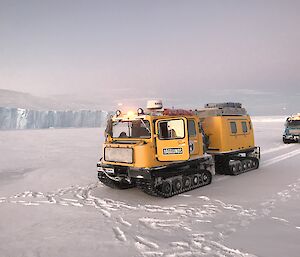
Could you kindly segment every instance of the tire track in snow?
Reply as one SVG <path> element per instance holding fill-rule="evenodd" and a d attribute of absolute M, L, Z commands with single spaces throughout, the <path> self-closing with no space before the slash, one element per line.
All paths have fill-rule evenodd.
<path fill-rule="evenodd" d="M 112 229 L 116 238 L 121 242 L 125 242 L 130 238 L 134 242 L 136 247 L 142 256 L 188 256 L 187 253 L 191 253 L 192 248 L 194 252 L 199 250 L 193 248 L 191 240 L 186 244 L 191 244 L 191 248 L 186 250 L 179 255 L 175 254 L 180 243 L 172 246 L 173 250 L 169 251 L 171 247 L 164 244 L 169 244 L 173 241 L 165 242 L 162 247 L 148 239 L 151 234 L 160 231 L 165 231 L 171 234 L 179 229 L 188 236 L 191 232 L 191 224 L 195 219 L 199 221 L 195 223 L 201 224 L 201 220 L 205 220 L 204 224 L 211 223 L 214 218 L 223 211 L 236 212 L 242 209 L 234 205 L 228 205 L 219 201 L 214 200 L 204 196 L 200 196 L 199 200 L 204 202 L 200 207 L 191 207 L 185 204 L 169 206 L 151 205 L 142 205 L 132 206 L 122 202 L 104 198 L 104 199 L 92 195 L 92 189 L 96 188 L 98 184 L 92 184 L 84 187 L 80 186 L 73 186 L 48 193 L 27 191 L 8 198 L 0 198 L 4 201 L 9 201 L 12 203 L 18 203 L 24 205 L 57 204 L 76 208 L 91 207 L 96 209 L 104 215 L 104 217 L 112 221 Z M 142 215 L 140 219 L 137 219 L 137 224 L 133 227 L 131 223 L 121 218 L 117 212 L 118 218 L 113 216 L 114 211 L 120 211 L 120 210 L 129 212 L 129 214 L 133 212 L 139 211 L 144 214 L 154 215 L 154 217 L 160 216 L 160 218 L 152 218 Z M 209 239 L 206 239 L 200 252 L 205 253 L 216 253 L 220 250 L 213 250 L 214 245 L 209 245 Z M 150 230 L 145 230 L 146 236 L 136 235 L 136 227 L 140 223 Z M 114 226 L 118 223 L 126 228 L 126 236 L 119 226 Z M 170 215 L 175 219 L 163 219 Z"/>
<path fill-rule="evenodd" d="M 234 228 L 240 227 L 247 226 L 255 220 L 267 217 L 271 218 L 278 221 L 283 222 L 290 227 L 289 221 L 282 218 L 274 217 L 275 216 L 270 217 L 271 212 L 275 208 L 277 204 L 281 202 L 285 202 L 289 200 L 300 196 L 300 178 L 296 182 L 287 186 L 288 188 L 276 193 L 273 197 L 261 203 L 259 208 L 251 210 L 242 210 L 235 216 L 234 216 L 225 224 L 223 228 L 221 227 L 220 233 L 225 236 L 225 237 L 234 232 L 235 232 Z M 239 207 L 234 205 L 232 206 L 228 206 L 229 208 L 233 207 L 234 209 Z"/>
<path fill-rule="evenodd" d="M 295 145 L 288 144 L 290 145 L 286 145 L 285 143 L 285 145 L 281 145 L 277 147 L 268 149 L 266 150 L 262 150 L 261 153 L 263 155 L 279 151 L 283 150 L 288 149 L 294 146 Z"/>
<path fill-rule="evenodd" d="M 117 218 L 117 221 L 121 224 L 125 226 L 130 227 L 132 226 L 132 224 L 125 220 L 121 217 Z"/>
<path fill-rule="evenodd" d="M 273 216 L 271 218 L 278 221 L 282 222 L 289 223 L 289 221 L 285 219 Z"/>
<path fill-rule="evenodd" d="M 160 215 L 160 218 L 142 218 L 136 222 L 144 223 L 146 228 L 150 229 L 149 233 L 156 233 L 160 230 L 168 233 L 179 230 L 188 235 L 191 233 L 191 222 L 196 219 L 200 221 L 203 220 L 207 223 L 211 223 L 214 218 L 223 211 L 235 212 L 243 210 L 242 207 L 223 203 L 201 195 L 198 199 L 204 203 L 197 208 L 182 204 L 170 206 L 150 205 L 143 205 L 131 206 L 123 202 L 117 201 L 110 199 L 103 199 L 92 195 L 91 191 L 98 185 L 91 184 L 85 187 L 79 186 L 73 186 L 68 188 L 56 190 L 56 192 L 35 194 L 35 192 L 27 191 L 18 195 L 14 201 L 20 203 L 17 199 L 22 199 L 22 204 L 31 204 L 35 198 L 37 204 L 47 203 L 50 204 L 63 204 L 70 207 L 93 207 L 101 212 L 104 216 L 112 221 L 112 229 L 117 239 L 123 242 L 127 241 L 129 236 L 134 241 L 137 248 L 143 256 L 177 256 L 181 255 L 174 255 L 174 249 L 170 252 L 170 247 L 160 246 L 148 239 L 148 233 L 146 229 L 146 236 L 134 235 L 137 232 L 131 228 L 132 224 L 120 218 L 113 218 L 113 211 L 122 211 L 147 213 L 150 215 Z M 212 245 L 209 246 L 209 239 L 206 239 L 200 252 L 205 253 L 216 253 L 220 250 L 214 250 Z M 113 226 L 118 223 L 124 225 L 127 231 L 127 237 L 119 226 Z M 164 219 L 162 215 L 172 215 L 175 219 Z M 191 245 L 191 249 L 187 249 L 181 256 L 191 251 L 196 251 Z M 173 247 L 179 247 L 177 243 L 177 246 L 173 245 Z"/>
<path fill-rule="evenodd" d="M 230 257 L 228 256 L 235 257 L 255 257 L 255 255 L 247 253 L 242 252 L 239 250 L 230 248 L 220 243 L 210 239 L 210 233 L 202 233 L 200 234 L 192 234 L 189 242 L 183 241 L 176 241 L 171 242 L 166 250 L 158 251 L 141 251 L 143 256 L 155 256 L 178 257 L 186 257 L 203 256 Z"/>
<path fill-rule="evenodd" d="M 277 192 L 275 196 L 265 201 L 260 204 L 263 207 L 261 216 L 266 216 L 270 214 L 271 212 L 275 207 L 278 202 L 285 202 L 296 197 L 300 198 L 300 179 L 297 180 L 297 181 L 292 184 L 288 185 L 288 189 L 285 189 L 279 192 Z"/>
<path fill-rule="evenodd" d="M 196 208 L 185 204 L 181 204 L 169 206 L 151 205 L 141 205 L 133 206 L 123 202 L 110 199 L 97 197 L 92 194 L 92 190 L 97 187 L 97 184 L 92 184 L 85 186 L 73 186 L 48 193 L 27 191 L 10 197 L 1 197 L 0 200 L 5 202 L 18 203 L 23 205 L 58 204 L 65 205 L 71 207 L 90 207 L 99 210 L 104 216 L 112 221 L 112 228 L 117 239 L 124 242 L 128 240 L 133 241 L 140 252 L 142 256 L 191 256 L 195 255 L 236 256 L 252 256 L 246 253 L 241 253 L 239 250 L 231 249 L 222 244 L 224 238 L 235 232 L 237 228 L 249 225 L 253 220 L 264 217 L 269 216 L 277 201 L 288 201 L 295 194 L 299 194 L 300 188 L 300 180 L 296 183 L 289 185 L 287 189 L 278 192 L 274 198 L 268 200 L 262 204 L 260 210 L 256 210 L 246 209 L 239 205 L 229 204 L 215 199 L 211 199 L 206 196 L 198 196 L 200 204 Z M 166 231 L 170 234 L 178 233 L 178 229 L 187 237 L 187 241 L 177 244 L 172 244 L 172 238 L 167 237 L 165 242 L 160 246 L 148 239 L 151 234 L 159 231 Z M 137 222 L 146 221 L 149 223 L 145 226 L 148 228 L 142 236 L 136 234 L 136 221 L 132 224 L 120 218 L 120 212 L 115 211 L 129 212 L 129 214 L 139 211 L 141 215 Z M 194 232 L 200 229 L 190 226 L 195 222 L 200 225 L 208 226 L 207 234 L 204 234 L 204 241 L 201 237 L 191 238 L 191 233 L 188 229 L 192 227 Z M 232 217 L 227 223 L 218 223 L 218 215 Z M 119 226 L 121 224 L 126 226 L 126 236 Z M 151 248 L 149 242 L 158 246 Z M 114 218 L 114 212 L 119 218 Z M 147 213 L 150 217 L 147 221 Z M 164 217 L 170 217 L 164 220 Z M 152 214 L 156 216 L 151 217 Z M 190 247 L 183 247 L 187 245 Z"/>
<path fill-rule="evenodd" d="M 171 230 L 175 228 L 179 228 L 185 230 L 190 230 L 184 222 L 180 221 L 180 219 L 164 219 L 166 220 L 159 218 L 161 219 L 156 218 L 142 217 L 144 218 L 140 218 L 139 221 L 142 225 L 148 228 L 155 230 L 167 230 L 167 231 Z"/>
<path fill-rule="evenodd" d="M 289 152 L 279 156 L 277 156 L 268 160 L 263 161 L 260 166 L 262 167 L 266 167 L 282 161 L 287 159 L 291 158 L 300 154 L 300 149 L 296 149 L 298 150 L 295 150 L 291 152 Z"/>
<path fill-rule="evenodd" d="M 125 235 L 123 231 L 118 227 L 113 227 L 113 230 L 117 239 L 120 241 L 125 242 L 127 240 Z"/>
<path fill-rule="evenodd" d="M 142 247 L 146 246 L 147 247 L 151 249 L 158 249 L 159 247 L 156 243 L 152 242 L 151 241 L 144 238 L 140 236 L 137 236 L 135 237 L 136 243 L 137 248 L 140 248 L 140 245 L 144 245 Z"/>

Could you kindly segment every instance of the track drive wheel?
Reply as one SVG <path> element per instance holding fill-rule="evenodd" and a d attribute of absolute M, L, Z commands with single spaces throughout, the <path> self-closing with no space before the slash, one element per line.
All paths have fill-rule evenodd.
<path fill-rule="evenodd" d="M 186 189 L 190 188 L 192 183 L 191 178 L 187 176 L 183 178 L 183 188 Z"/>
<path fill-rule="evenodd" d="M 209 171 L 205 170 L 204 172 L 203 170 L 202 176 L 202 180 L 204 185 L 207 185 L 211 183 L 212 179 L 212 175 Z"/>
<path fill-rule="evenodd" d="M 198 175 L 194 175 L 192 178 L 192 184 L 193 186 L 197 186 L 199 183 L 199 179 Z"/>
<path fill-rule="evenodd" d="M 257 169 L 259 166 L 259 160 L 257 159 L 253 160 L 252 161 L 252 165 L 253 169 Z"/>
<path fill-rule="evenodd" d="M 173 181 L 173 188 L 174 192 L 180 192 L 182 188 L 183 185 L 182 180 L 183 179 L 177 178 Z"/>
<path fill-rule="evenodd" d="M 286 144 L 290 144 L 291 143 L 290 140 L 288 140 L 284 138 L 283 139 L 283 143 Z"/>
<path fill-rule="evenodd" d="M 248 167 L 247 162 L 248 161 L 244 160 L 241 162 L 242 167 L 242 171 L 244 172 L 247 171 Z"/>
<path fill-rule="evenodd" d="M 161 190 L 165 197 L 167 197 L 171 196 L 172 192 L 172 184 L 171 182 L 166 180 L 166 181 L 163 182 L 161 188 Z"/>

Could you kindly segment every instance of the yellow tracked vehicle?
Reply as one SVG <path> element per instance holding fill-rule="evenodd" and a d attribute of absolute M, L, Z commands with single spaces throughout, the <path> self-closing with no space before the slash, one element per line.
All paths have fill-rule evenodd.
<path fill-rule="evenodd" d="M 136 113 L 130 112 L 123 114 L 119 110 L 108 122 L 105 134 L 106 138 L 103 148 L 103 156 L 97 164 L 99 180 L 109 187 L 123 189 L 137 186 L 148 194 L 163 197 L 169 197 L 187 191 L 210 184 L 215 173 L 215 164 L 217 172 L 227 174 L 235 175 L 249 170 L 258 168 L 259 158 L 259 148 L 254 146 L 253 131 L 250 118 L 239 104 L 230 103 L 222 104 L 209 104 L 203 109 L 193 111 L 169 109 L 162 109 L 162 101 L 148 101 L 146 113 L 140 107 Z"/>

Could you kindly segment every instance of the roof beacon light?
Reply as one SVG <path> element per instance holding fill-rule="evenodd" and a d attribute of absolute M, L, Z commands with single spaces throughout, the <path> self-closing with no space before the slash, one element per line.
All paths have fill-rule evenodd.
<path fill-rule="evenodd" d="M 144 110 L 142 108 L 138 108 L 137 111 L 138 115 L 143 115 L 144 114 Z"/>
<path fill-rule="evenodd" d="M 117 117 L 121 115 L 121 111 L 119 109 L 118 111 L 117 109 L 116 114 Z"/>

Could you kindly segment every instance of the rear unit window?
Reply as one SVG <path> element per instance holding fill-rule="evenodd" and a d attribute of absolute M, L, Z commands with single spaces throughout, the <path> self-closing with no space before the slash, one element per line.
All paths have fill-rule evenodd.
<path fill-rule="evenodd" d="M 242 129 L 243 133 L 247 133 L 248 131 L 247 124 L 244 120 L 241 124 L 242 124 Z"/>
<path fill-rule="evenodd" d="M 237 129 L 236 122 L 230 122 L 231 133 L 234 134 L 238 133 L 237 132 Z"/>

